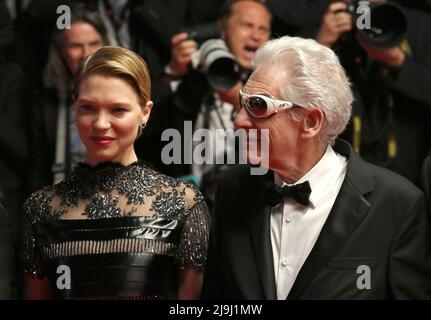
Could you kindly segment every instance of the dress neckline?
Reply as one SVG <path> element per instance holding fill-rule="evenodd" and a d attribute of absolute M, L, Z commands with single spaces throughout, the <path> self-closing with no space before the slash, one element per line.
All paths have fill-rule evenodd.
<path fill-rule="evenodd" d="M 125 168 L 123 169 L 130 168 L 136 166 L 143 165 L 143 161 L 142 160 L 138 160 L 126 165 L 125 165 L 119 162 L 109 161 L 100 162 L 94 166 L 84 162 L 79 162 L 76 167 L 76 169 L 84 169 L 85 171 L 96 172 L 104 169 L 111 168 L 113 169 L 118 168 Z"/>

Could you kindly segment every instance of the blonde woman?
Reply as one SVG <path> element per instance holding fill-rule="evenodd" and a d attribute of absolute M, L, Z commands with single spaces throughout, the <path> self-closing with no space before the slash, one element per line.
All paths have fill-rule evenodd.
<path fill-rule="evenodd" d="M 148 69 L 143 59 L 130 50 L 118 47 L 103 47 L 82 62 L 75 81 L 75 121 L 81 138 L 86 148 L 86 163 L 80 163 L 69 178 L 53 186 L 45 188 L 33 194 L 25 203 L 26 233 L 24 256 L 25 276 L 25 298 L 116 299 L 194 299 L 199 297 L 207 248 L 209 222 L 207 208 L 200 193 L 192 185 L 163 175 L 151 170 L 138 160 L 133 145 L 148 120 L 153 106 L 150 96 L 151 87 Z"/>

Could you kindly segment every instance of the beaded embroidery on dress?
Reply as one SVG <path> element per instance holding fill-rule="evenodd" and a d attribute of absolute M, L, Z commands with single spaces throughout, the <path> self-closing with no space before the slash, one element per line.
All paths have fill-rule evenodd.
<path fill-rule="evenodd" d="M 24 231 L 24 264 L 25 272 L 35 275 L 46 275 L 55 278 L 54 270 L 57 264 L 68 261 L 78 269 L 87 268 L 94 264 L 101 270 L 96 276 L 105 273 L 108 278 L 125 278 L 118 270 L 118 264 L 128 261 L 123 267 L 125 274 L 137 274 L 136 270 L 129 271 L 137 266 L 141 273 L 140 279 L 133 275 L 132 280 L 120 285 L 118 280 L 109 289 L 105 279 L 100 279 L 107 289 L 88 288 L 89 279 L 84 276 L 74 286 L 82 288 L 74 292 L 71 297 L 82 298 L 84 292 L 93 292 L 95 296 L 138 296 L 146 298 L 175 298 L 175 272 L 187 266 L 204 267 L 206 257 L 209 229 L 209 217 L 207 207 L 201 194 L 192 184 L 160 174 L 150 169 L 140 162 L 136 162 L 127 166 L 116 163 L 106 162 L 93 167 L 83 163 L 78 164 L 71 177 L 52 187 L 47 187 L 31 195 L 24 205 L 25 218 Z M 155 286 L 149 286 L 142 281 L 160 282 L 160 288 L 166 288 L 159 292 Z M 156 271 L 164 269 L 168 265 L 172 267 L 164 275 Z"/>

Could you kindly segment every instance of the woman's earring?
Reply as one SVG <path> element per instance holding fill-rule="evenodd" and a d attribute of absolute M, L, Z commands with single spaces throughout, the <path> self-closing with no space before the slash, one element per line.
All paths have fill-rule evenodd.
<path fill-rule="evenodd" d="M 138 133 L 137 137 L 141 136 L 141 135 L 143 131 L 146 126 L 146 122 L 141 122 L 139 125 L 138 129 Z"/>

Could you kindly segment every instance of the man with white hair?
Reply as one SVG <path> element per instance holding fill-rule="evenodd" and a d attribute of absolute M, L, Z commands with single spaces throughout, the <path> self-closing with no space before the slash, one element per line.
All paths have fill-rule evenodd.
<path fill-rule="evenodd" d="M 228 171 L 222 179 L 215 206 L 203 297 L 225 299 L 418 299 L 431 298 L 431 241 L 423 193 L 406 179 L 392 172 L 365 162 L 356 154 L 348 143 L 336 138 L 345 128 L 351 113 L 352 95 L 348 79 L 334 52 L 312 40 L 284 37 L 268 42 L 258 50 L 255 59 L 255 70 L 240 93 L 241 109 L 235 120 L 235 127 L 246 131 L 267 129 L 269 133 L 268 166 L 270 170 L 266 175 L 252 175 L 249 166 L 237 166 Z M 264 148 L 258 151 L 263 157 Z"/>

